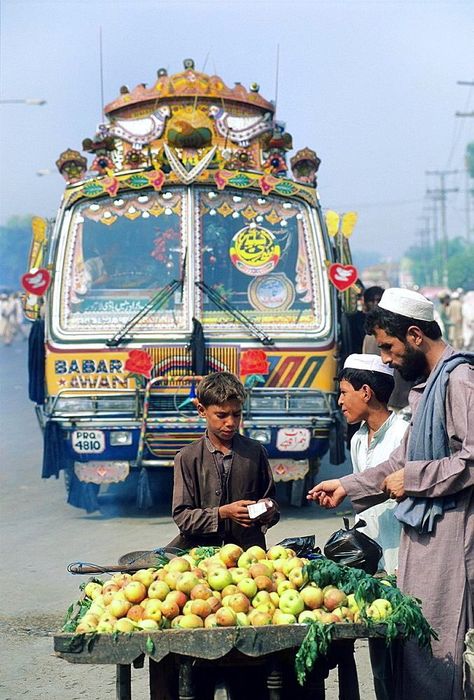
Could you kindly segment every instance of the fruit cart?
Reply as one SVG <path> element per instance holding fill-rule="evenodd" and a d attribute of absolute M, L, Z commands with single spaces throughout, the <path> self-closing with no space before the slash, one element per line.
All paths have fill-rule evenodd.
<path fill-rule="evenodd" d="M 54 638 L 54 649 L 57 656 L 72 663 L 93 664 L 114 664 L 116 668 L 116 700 L 130 700 L 132 696 L 131 679 L 131 667 L 143 668 L 145 658 L 149 656 L 150 700 L 173 700 L 169 684 L 170 669 L 175 669 L 177 681 L 174 697 L 184 700 L 202 700 L 194 685 L 194 676 L 198 669 L 211 665 L 214 670 L 225 666 L 242 667 L 242 673 L 249 672 L 250 685 L 256 665 L 264 672 L 268 700 L 278 700 L 285 696 L 284 669 L 293 663 L 295 654 L 307 632 L 307 624 L 253 627 L 237 627 L 187 630 L 173 629 L 156 632 L 147 632 L 116 636 L 102 634 L 88 635 L 57 634 Z M 381 624 L 369 628 L 362 624 L 341 623 L 334 625 L 332 635 L 335 645 L 346 640 L 385 636 L 385 626 Z M 308 677 L 304 691 L 293 693 L 291 697 L 310 697 L 314 700 L 324 698 L 324 673 L 318 673 L 317 662 L 315 672 Z M 355 697 L 354 690 L 357 686 L 357 679 L 351 666 L 342 664 L 339 668 L 340 697 Z"/>

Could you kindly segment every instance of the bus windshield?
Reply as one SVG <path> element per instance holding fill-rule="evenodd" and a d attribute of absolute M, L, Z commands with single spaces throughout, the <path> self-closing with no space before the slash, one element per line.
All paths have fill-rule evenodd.
<path fill-rule="evenodd" d="M 115 330 L 138 312 L 162 289 L 171 282 L 181 279 L 185 248 L 182 223 L 183 190 L 174 190 L 172 192 L 131 195 L 115 199 L 106 199 L 78 205 L 72 214 L 64 253 L 65 261 L 61 289 L 61 327 L 67 331 L 99 331 L 105 333 Z M 176 330 L 186 328 L 185 308 L 186 296 L 179 291 L 170 298 L 163 307 L 144 316 L 137 326 L 136 331 L 149 331 L 153 329 Z"/>
<path fill-rule="evenodd" d="M 163 192 L 143 191 L 78 203 L 63 219 L 64 238 L 59 241 L 55 295 L 59 335 L 110 338 L 138 314 L 139 320 L 133 328 L 133 336 L 150 337 L 164 336 L 183 337 L 191 331 L 193 316 L 201 321 L 209 337 L 248 338 L 251 327 L 263 338 L 288 337 L 308 333 L 322 336 L 328 333 L 331 325 L 328 285 L 324 270 L 326 255 L 323 235 L 313 208 L 298 200 L 249 191 L 227 190 L 223 192 L 195 185 L 189 189 L 175 188 Z M 140 311 L 163 290 L 166 300 L 160 308 L 152 307 L 140 316 Z M 175 280 L 181 281 L 186 273 L 186 282 L 166 299 L 166 291 Z"/>
<path fill-rule="evenodd" d="M 322 236 L 309 217 L 308 208 L 295 200 L 287 201 L 271 196 L 264 197 L 256 193 L 217 192 L 208 190 L 199 192 L 200 263 L 201 281 L 214 290 L 234 308 L 268 331 L 318 331 L 324 323 L 323 316 L 322 283 L 317 272 L 322 266 L 325 254 Z M 224 330 L 236 326 L 236 320 L 213 301 L 211 295 L 201 294 L 202 323 L 209 329 Z"/>

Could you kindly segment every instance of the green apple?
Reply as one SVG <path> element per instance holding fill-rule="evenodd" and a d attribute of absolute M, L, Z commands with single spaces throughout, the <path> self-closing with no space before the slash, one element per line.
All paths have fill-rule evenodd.
<path fill-rule="evenodd" d="M 164 581 L 154 580 L 148 588 L 148 598 L 155 599 L 164 600 L 170 591 L 168 584 Z"/>
<path fill-rule="evenodd" d="M 250 624 L 247 613 L 241 612 L 237 612 L 236 615 L 236 620 L 237 626 L 249 626 Z"/>
<path fill-rule="evenodd" d="M 272 624 L 280 625 L 293 624 L 297 622 L 295 615 L 289 613 L 285 613 L 281 611 L 278 607 L 274 612 L 272 619 Z"/>
<path fill-rule="evenodd" d="M 288 552 L 283 546 L 279 545 L 273 545 L 267 552 L 267 558 L 272 561 L 280 559 L 288 559 Z"/>
<path fill-rule="evenodd" d="M 282 570 L 284 574 L 288 577 L 291 570 L 298 567 L 301 568 L 304 564 L 301 558 L 297 557 L 294 557 L 287 559 L 283 566 Z"/>
<path fill-rule="evenodd" d="M 239 558 L 237 564 L 238 567 L 248 569 L 252 564 L 257 563 L 258 559 L 247 551 L 245 551 Z"/>
<path fill-rule="evenodd" d="M 180 574 L 176 582 L 176 590 L 189 594 L 194 587 L 195 586 L 200 583 L 200 579 L 196 575 L 189 571 L 190 572 L 184 572 Z"/>
<path fill-rule="evenodd" d="M 294 584 L 290 581 L 286 579 L 281 581 L 277 584 L 277 592 L 280 597 L 284 591 L 287 590 L 291 589 L 295 590 L 295 584 Z"/>
<path fill-rule="evenodd" d="M 75 634 L 88 634 L 96 631 L 97 629 L 97 625 L 95 625 L 88 621 L 81 621 L 77 626 L 75 632 Z"/>
<path fill-rule="evenodd" d="M 241 592 L 245 595 L 251 600 L 256 595 L 258 590 L 255 582 L 253 578 L 248 577 L 243 579 L 238 582 L 237 586 L 240 592 Z"/>
<path fill-rule="evenodd" d="M 246 551 L 246 552 L 249 556 L 254 557 L 258 560 L 266 559 L 266 553 L 265 551 L 262 547 L 256 545 L 249 547 Z"/>
<path fill-rule="evenodd" d="M 376 599 L 366 608 L 367 616 L 376 621 L 386 619 L 393 611 L 391 603 L 387 600 L 383 599 Z"/>
<path fill-rule="evenodd" d="M 359 606 L 356 601 L 355 599 L 355 595 L 353 594 L 348 594 L 347 597 L 347 605 L 352 612 L 354 613 L 360 610 Z"/>
<path fill-rule="evenodd" d="M 263 603 L 271 603 L 271 599 L 270 594 L 267 590 L 261 590 L 257 592 L 257 593 L 252 599 L 251 601 L 254 608 Z"/>
<path fill-rule="evenodd" d="M 189 561 L 183 557 L 176 557 L 172 558 L 167 566 L 169 571 L 175 571 L 180 573 L 189 572 L 191 569 L 191 565 Z"/>
<path fill-rule="evenodd" d="M 150 599 L 144 607 L 145 609 L 145 613 L 143 619 L 151 619 L 160 622 L 162 618 L 161 605 L 161 601 L 157 599 Z"/>
<path fill-rule="evenodd" d="M 232 578 L 233 583 L 237 585 L 239 581 L 243 579 L 248 577 L 249 575 L 248 569 L 246 569 L 242 567 L 232 567 L 232 568 L 228 570 L 230 571 Z"/>
<path fill-rule="evenodd" d="M 141 569 L 137 571 L 132 575 L 132 580 L 141 582 L 147 589 L 154 580 L 154 574 L 155 570 L 145 569 Z"/>
<path fill-rule="evenodd" d="M 84 590 L 84 594 L 89 598 L 93 600 L 98 596 L 102 594 L 103 585 L 94 581 L 90 581 L 85 585 Z"/>
<path fill-rule="evenodd" d="M 315 618 L 313 614 L 313 610 L 304 610 L 299 614 L 298 619 L 298 623 L 301 624 L 307 624 L 315 620 Z"/>
<path fill-rule="evenodd" d="M 305 573 L 303 573 L 303 567 L 298 566 L 291 569 L 289 573 L 288 578 L 298 589 L 305 585 L 308 580 L 308 575 Z"/>
<path fill-rule="evenodd" d="M 132 603 L 126 600 L 113 599 L 109 605 L 107 609 L 114 617 L 118 618 L 122 618 L 126 616 L 129 610 L 132 606 Z"/>
<path fill-rule="evenodd" d="M 304 608 L 304 602 L 301 595 L 298 591 L 292 589 L 284 590 L 280 597 L 279 606 L 281 611 L 285 613 L 290 613 L 296 616 L 302 612 Z"/>
<path fill-rule="evenodd" d="M 130 633 L 134 631 L 136 627 L 132 620 L 125 618 L 118 619 L 114 625 L 114 632 Z"/>
<path fill-rule="evenodd" d="M 303 599 L 306 608 L 313 610 L 322 607 L 323 603 L 324 597 L 322 589 L 311 584 L 304 587 L 300 590 L 300 594 Z"/>
<path fill-rule="evenodd" d="M 189 613 L 191 614 L 186 614 L 180 617 L 179 621 L 177 624 L 179 628 L 188 629 L 192 629 L 201 627 L 205 626 L 202 618 L 195 614 Z"/>
<path fill-rule="evenodd" d="M 212 568 L 210 572 L 208 573 L 207 578 L 208 583 L 211 589 L 221 591 L 227 586 L 232 584 L 232 577 L 228 569 L 224 568 L 221 564 L 221 568 Z"/>
<path fill-rule="evenodd" d="M 158 623 L 155 619 L 143 618 L 142 620 L 138 621 L 137 626 L 138 629 L 144 631 L 154 631 L 159 630 L 160 627 Z"/>

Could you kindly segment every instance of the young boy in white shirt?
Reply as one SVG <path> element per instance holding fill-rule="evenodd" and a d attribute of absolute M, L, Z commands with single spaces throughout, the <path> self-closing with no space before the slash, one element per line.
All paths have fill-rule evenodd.
<path fill-rule="evenodd" d="M 409 424 L 399 415 L 389 411 L 387 404 L 394 387 L 393 370 L 382 362 L 379 356 L 371 354 L 353 354 L 348 357 L 339 376 L 340 392 L 338 402 L 346 419 L 349 424 L 362 423 L 351 439 L 350 447 L 353 472 L 359 473 L 379 464 L 386 459 L 400 443 Z M 379 569 L 389 574 L 396 574 L 401 526 L 393 512 L 398 503 L 391 499 L 365 510 L 362 517 L 368 525 L 359 529 L 379 543 L 383 551 L 383 555 L 379 563 Z M 394 686 L 392 679 L 394 661 L 383 640 L 369 640 L 369 649 L 374 680 L 374 687 L 377 700 L 392 700 L 394 696 Z"/>
<path fill-rule="evenodd" d="M 400 443 L 409 424 L 402 417 L 389 411 L 387 404 L 394 385 L 393 370 L 382 362 L 378 356 L 370 354 L 353 354 L 347 358 L 339 377 L 340 385 L 340 395 L 338 401 L 348 424 L 361 423 L 360 427 L 352 437 L 350 447 L 353 472 L 359 473 L 379 464 L 386 459 Z M 383 550 L 383 556 L 378 567 L 389 574 L 395 574 L 397 567 L 401 525 L 392 513 L 398 502 L 391 499 L 367 509 L 362 513 L 367 525 L 360 530 L 379 543 Z"/>

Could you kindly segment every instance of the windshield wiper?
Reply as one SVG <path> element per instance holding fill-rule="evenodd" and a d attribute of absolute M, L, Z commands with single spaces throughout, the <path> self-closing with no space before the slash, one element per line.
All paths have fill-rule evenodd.
<path fill-rule="evenodd" d="M 251 334 L 258 338 L 263 345 L 273 345 L 274 341 L 260 328 L 240 310 L 236 308 L 219 293 L 202 281 L 196 281 L 195 285 L 204 292 L 213 303 L 220 309 L 228 313 L 242 325 L 249 330 Z"/>
<path fill-rule="evenodd" d="M 112 338 L 106 341 L 106 346 L 111 347 L 116 347 L 121 344 L 125 337 L 129 332 L 140 320 L 146 316 L 153 310 L 157 310 L 164 306 L 164 305 L 176 290 L 183 284 L 183 280 L 173 280 L 164 287 L 136 314 L 128 321 L 124 325 Z M 126 340 L 128 341 L 132 340 L 132 336 Z"/>

